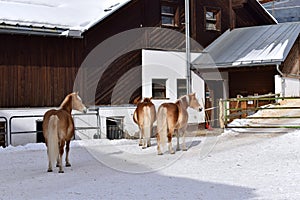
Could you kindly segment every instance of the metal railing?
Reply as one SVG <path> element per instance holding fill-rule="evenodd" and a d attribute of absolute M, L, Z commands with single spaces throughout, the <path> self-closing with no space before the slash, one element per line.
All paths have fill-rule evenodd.
<path fill-rule="evenodd" d="M 0 119 L 5 119 L 6 121 L 6 126 L 8 121 L 8 124 L 9 130 L 8 132 L 6 127 L 6 145 L 7 147 L 9 144 L 12 145 L 12 136 L 15 135 L 21 134 L 42 133 L 42 130 L 30 130 L 16 131 L 12 131 L 12 127 L 14 126 L 14 121 L 18 119 L 35 118 L 37 119 L 35 120 L 41 120 L 43 117 L 43 115 L 14 115 L 10 117 L 9 120 L 5 117 L 0 117 Z M 97 130 L 97 134 L 94 135 L 98 136 L 93 138 L 101 138 L 100 129 L 101 129 L 100 122 L 100 117 L 98 109 L 89 109 L 89 111 L 96 111 L 92 113 L 78 114 L 72 114 L 72 117 L 82 116 L 95 115 L 97 118 L 97 126 L 89 126 L 81 127 L 75 126 L 75 131 L 86 130 Z M 7 140 L 9 137 L 9 141 L 7 141 Z"/>
<path fill-rule="evenodd" d="M 300 128 L 300 123 L 294 124 L 288 123 L 282 120 L 288 119 L 300 119 L 300 104 L 297 106 L 279 106 L 281 107 L 270 106 L 270 104 L 263 106 L 259 106 L 258 101 L 274 102 L 274 106 L 278 101 L 283 100 L 287 100 L 300 99 L 300 97 L 280 97 L 274 96 L 276 97 L 256 97 L 236 98 L 221 100 L 222 110 L 222 116 L 219 117 L 223 122 L 225 128 Z M 237 118 L 244 119 L 259 119 L 264 120 L 274 119 L 278 120 L 276 124 L 269 124 L 265 125 L 263 123 L 256 125 L 251 124 L 243 125 L 230 125 L 230 122 Z M 299 114 L 289 115 L 275 116 L 269 115 L 271 116 L 250 116 L 260 110 L 299 110 Z M 234 107 L 234 108 L 230 107 L 230 102 L 234 102 L 232 101 L 240 103 L 244 105 Z M 248 101 L 252 102 L 251 105 L 255 104 L 251 108 L 246 105 Z M 280 124 L 280 119 L 283 124 Z"/>
<path fill-rule="evenodd" d="M 8 146 L 8 132 L 7 127 L 8 121 L 6 117 L 2 116 L 0 116 L 0 120 L 1 119 L 0 121 L 5 120 L 4 121 L 4 131 L 2 132 L 1 130 L 0 135 L 4 135 L 5 139 L 4 137 L 5 141 L 5 144 L 3 145 Z"/>

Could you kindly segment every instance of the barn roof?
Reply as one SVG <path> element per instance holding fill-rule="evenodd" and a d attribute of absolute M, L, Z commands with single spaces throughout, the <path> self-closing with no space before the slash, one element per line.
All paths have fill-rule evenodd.
<path fill-rule="evenodd" d="M 193 63 L 194 67 L 198 70 L 217 67 L 222 68 L 241 67 L 257 65 L 270 65 L 279 64 L 284 61 L 298 37 L 300 32 L 300 23 L 283 23 L 281 24 L 251 27 L 228 30 L 223 34 L 204 50 L 203 54 L 196 59 Z"/>
<path fill-rule="evenodd" d="M 57 0 L 0 0 L 0 31 L 24 32 L 29 31 L 32 33 L 36 33 L 43 32 L 49 34 L 57 34 L 73 36 L 81 36 L 82 33 L 117 10 L 132 0 Z"/>

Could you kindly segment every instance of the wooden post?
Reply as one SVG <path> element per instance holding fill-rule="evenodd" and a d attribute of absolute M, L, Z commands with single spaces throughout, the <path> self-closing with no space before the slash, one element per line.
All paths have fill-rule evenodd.
<path fill-rule="evenodd" d="M 242 110 L 241 111 L 243 112 L 247 110 L 247 101 L 241 101 L 241 108 Z M 243 113 L 241 116 L 242 118 L 246 118 L 247 117 L 247 113 Z"/>
<path fill-rule="evenodd" d="M 223 128 L 221 129 L 225 128 L 225 117 L 224 117 L 226 110 L 223 109 L 225 109 L 224 106 L 223 101 L 221 98 L 219 101 L 219 118 L 220 128 Z"/>

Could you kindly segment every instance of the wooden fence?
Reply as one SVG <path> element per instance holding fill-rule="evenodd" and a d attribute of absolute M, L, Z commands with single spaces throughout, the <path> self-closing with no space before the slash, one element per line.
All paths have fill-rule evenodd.
<path fill-rule="evenodd" d="M 300 128 L 300 97 L 281 97 L 276 94 L 271 94 L 269 95 L 255 96 L 249 97 L 233 98 L 224 100 L 220 100 L 220 116 L 219 114 L 221 128 Z M 261 120 L 262 123 L 238 125 L 229 124 L 235 119 L 242 119 L 257 120 Z M 280 101 L 287 100 L 296 100 L 299 99 L 299 107 L 297 104 L 292 106 L 278 106 Z M 255 113 L 261 110 L 273 110 L 267 115 L 265 114 L 261 116 L 257 115 L 251 116 Z M 281 115 L 273 114 L 280 110 L 289 110 Z M 269 123 L 271 124 L 263 123 L 267 120 L 276 120 L 276 123 Z M 293 118 L 294 123 L 286 123 Z M 298 125 L 297 119 L 299 119 L 299 123 Z"/>

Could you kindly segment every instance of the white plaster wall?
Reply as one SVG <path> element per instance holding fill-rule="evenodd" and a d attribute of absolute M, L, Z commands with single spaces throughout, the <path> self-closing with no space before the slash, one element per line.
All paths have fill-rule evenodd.
<path fill-rule="evenodd" d="M 275 93 L 277 93 L 281 94 L 281 96 L 289 97 L 293 97 L 300 96 L 300 80 L 295 78 L 281 77 L 277 75 L 275 77 Z"/>
<path fill-rule="evenodd" d="M 143 50 L 142 53 L 142 93 L 143 97 L 152 97 L 152 79 L 167 79 L 166 85 L 167 89 L 166 94 L 167 100 L 153 100 L 157 110 L 161 103 L 166 102 L 173 102 L 177 100 L 177 79 L 186 79 L 186 62 L 185 53 L 181 52 L 164 51 L 150 50 Z M 192 92 L 196 92 L 197 98 L 202 106 L 202 99 L 204 99 L 204 81 L 198 76 L 192 72 Z M 204 116 L 204 112 L 200 113 L 191 109 L 188 109 L 190 117 L 189 118 L 189 123 L 199 123 L 205 121 Z M 191 53 L 191 60 L 195 59 L 199 54 L 195 53 Z"/>

